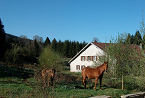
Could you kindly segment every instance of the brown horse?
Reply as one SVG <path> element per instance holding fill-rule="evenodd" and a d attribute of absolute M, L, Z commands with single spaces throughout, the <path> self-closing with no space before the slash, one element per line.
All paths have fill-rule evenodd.
<path fill-rule="evenodd" d="M 51 86 L 53 86 L 53 81 L 55 76 L 55 72 L 56 70 L 55 69 L 47 70 L 43 69 L 41 73 L 42 73 L 42 77 L 44 85 L 45 88 L 47 83 L 48 87 L 50 83 L 51 81 Z"/>
<path fill-rule="evenodd" d="M 86 90 L 86 82 L 87 78 L 94 79 L 95 79 L 95 83 L 94 90 L 96 90 L 96 86 L 98 78 L 100 81 L 100 90 L 103 90 L 101 88 L 101 84 L 104 71 L 106 71 L 108 67 L 108 62 L 104 62 L 103 64 L 95 68 L 86 67 L 82 69 L 82 74 L 83 84 Z"/>

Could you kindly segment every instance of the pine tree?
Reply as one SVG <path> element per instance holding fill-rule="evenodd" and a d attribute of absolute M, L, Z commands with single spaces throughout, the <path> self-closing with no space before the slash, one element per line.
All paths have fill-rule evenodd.
<path fill-rule="evenodd" d="M 44 46 L 50 45 L 51 43 L 48 37 L 47 37 L 44 43 Z"/>
<path fill-rule="evenodd" d="M 128 35 L 125 41 L 125 44 L 131 44 L 131 37 L 129 32 Z"/>
<path fill-rule="evenodd" d="M 134 36 L 132 34 L 131 39 L 131 44 L 134 44 Z"/>
<path fill-rule="evenodd" d="M 55 51 L 57 50 L 57 42 L 55 38 L 54 38 L 51 45 L 52 50 Z"/>
<path fill-rule="evenodd" d="M 62 51 L 63 43 L 60 39 L 59 42 L 57 44 L 57 52 L 62 54 Z"/>
<path fill-rule="evenodd" d="M 141 41 L 142 41 L 142 39 L 141 35 L 139 31 L 136 31 L 136 33 L 134 37 L 134 44 L 139 45 L 140 45 Z"/>
<path fill-rule="evenodd" d="M 40 56 L 39 55 L 39 47 L 38 43 L 36 39 L 34 39 L 35 52 L 36 57 Z"/>
<path fill-rule="evenodd" d="M 77 40 L 76 45 L 76 52 L 78 53 L 80 50 L 79 42 Z"/>
<path fill-rule="evenodd" d="M 69 57 L 70 55 L 70 53 L 69 48 L 70 48 L 69 44 L 69 40 L 66 40 L 64 43 L 63 47 L 63 51 L 62 49 L 64 56 Z"/>
<path fill-rule="evenodd" d="M 3 26 L 2 22 L 0 18 L 0 49 L 1 49 L 0 53 L 0 57 L 3 57 L 5 52 L 5 37 L 4 24 Z"/>

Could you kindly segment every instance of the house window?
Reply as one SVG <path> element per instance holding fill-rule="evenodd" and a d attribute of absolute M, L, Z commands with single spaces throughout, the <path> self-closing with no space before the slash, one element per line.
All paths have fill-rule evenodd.
<path fill-rule="evenodd" d="M 93 61 L 97 61 L 97 56 L 93 56 Z"/>
<path fill-rule="evenodd" d="M 80 70 L 80 65 L 76 65 L 76 70 Z"/>
<path fill-rule="evenodd" d="M 82 65 L 81 67 L 81 71 L 84 67 L 85 69 L 85 65 Z"/>
<path fill-rule="evenodd" d="M 81 56 L 81 61 L 85 61 L 85 56 Z"/>
<path fill-rule="evenodd" d="M 88 61 L 90 61 L 91 60 L 89 55 L 88 57 Z"/>
<path fill-rule="evenodd" d="M 93 61 L 96 61 L 96 56 L 93 56 Z"/>

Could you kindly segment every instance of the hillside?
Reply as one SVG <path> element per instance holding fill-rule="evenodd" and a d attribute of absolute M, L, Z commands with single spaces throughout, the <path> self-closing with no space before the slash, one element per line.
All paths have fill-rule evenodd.
<path fill-rule="evenodd" d="M 10 39 L 11 38 L 19 39 L 19 37 L 17 37 L 17 36 L 6 33 L 5 34 L 6 40 Z"/>

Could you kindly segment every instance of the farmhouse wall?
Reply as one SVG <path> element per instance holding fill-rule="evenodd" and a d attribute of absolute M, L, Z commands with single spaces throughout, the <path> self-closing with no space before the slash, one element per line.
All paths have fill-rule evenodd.
<path fill-rule="evenodd" d="M 70 63 L 70 71 L 73 72 L 81 72 L 82 67 L 81 69 L 82 66 L 88 67 L 86 66 L 93 66 L 94 65 L 94 61 L 90 60 L 88 62 L 87 57 L 90 56 L 97 56 L 97 58 L 95 62 L 98 62 L 99 56 L 100 56 L 104 55 L 104 51 L 99 48 L 96 46 L 92 44 L 87 48 L 79 55 Z M 80 70 L 77 70 L 76 66 L 79 65 L 80 66 Z M 81 56 L 84 56 L 85 58 L 85 60 L 81 60 Z"/>

